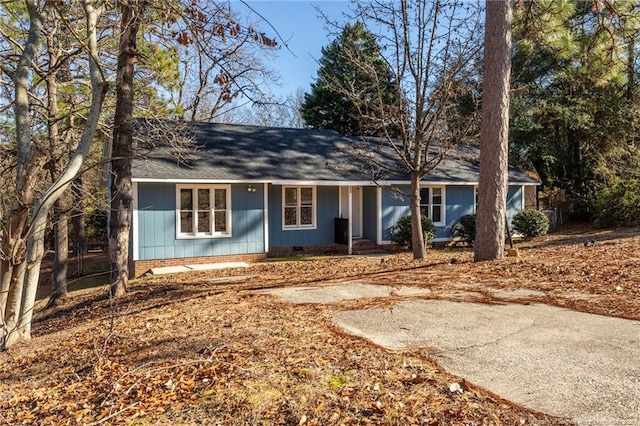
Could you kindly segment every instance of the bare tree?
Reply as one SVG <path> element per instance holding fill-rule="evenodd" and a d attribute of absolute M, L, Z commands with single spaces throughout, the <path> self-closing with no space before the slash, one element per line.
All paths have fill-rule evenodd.
<path fill-rule="evenodd" d="M 187 0 L 164 4 L 155 4 L 147 0 L 126 0 L 119 3 L 122 14 L 116 87 L 116 106 L 111 157 L 111 193 L 109 246 L 111 266 L 111 279 L 110 294 L 115 297 L 123 295 L 126 291 L 128 279 L 128 250 L 132 194 L 131 171 L 134 137 L 134 62 L 142 57 L 138 44 L 138 32 L 143 25 L 153 26 L 158 37 L 167 45 L 185 46 L 195 50 L 198 60 L 197 85 L 191 119 L 199 119 L 201 101 L 215 92 L 219 95 L 217 103 L 208 104 L 207 110 L 218 112 L 221 105 L 231 103 L 238 93 L 251 94 L 250 87 L 241 86 L 245 74 L 250 74 L 258 70 L 255 65 L 245 64 L 245 70 L 225 68 L 224 64 L 233 57 L 232 53 L 239 52 L 242 46 L 250 43 L 273 48 L 277 42 L 250 26 L 242 26 L 229 15 L 218 13 L 218 4 L 212 1 L 198 2 Z M 157 23 L 150 24 L 144 20 L 146 12 L 164 17 L 163 25 L 169 29 L 162 33 Z M 217 40 L 224 44 L 228 41 L 229 56 L 210 44 Z M 239 44 L 234 43 L 237 38 L 241 40 Z M 180 87 L 185 88 L 185 80 Z M 211 91 L 212 86 L 218 90 Z"/>
<path fill-rule="evenodd" d="M 510 0 L 487 1 L 486 10 L 484 66 L 483 79 L 483 93 L 478 202 L 476 237 L 474 244 L 474 257 L 476 261 L 497 259 L 503 257 L 504 253 L 506 200 L 508 185 L 508 141 L 509 119 L 509 92 L 511 61 L 511 33 L 512 11 Z"/>
<path fill-rule="evenodd" d="M 267 88 L 279 82 L 279 75 L 268 67 L 263 60 L 273 54 L 272 48 L 277 45 L 276 41 L 257 30 L 251 25 L 241 24 L 238 15 L 232 10 L 229 2 L 205 1 L 191 4 L 180 12 L 181 19 L 175 22 L 175 30 L 180 36 L 176 39 L 180 57 L 180 81 L 171 97 L 179 116 L 191 121 L 211 121 L 228 112 L 237 110 L 239 104 L 273 104 L 266 98 Z"/>
<path fill-rule="evenodd" d="M 467 86 L 468 80 L 475 75 L 480 46 L 473 41 L 482 24 L 474 5 L 463 1 L 432 1 L 428 2 L 368 0 L 355 2 L 355 15 L 376 35 L 395 86 L 395 102 L 389 103 L 384 90 L 371 91 L 363 104 L 362 95 L 355 85 L 334 84 L 334 88 L 365 107 L 358 112 L 368 121 L 378 123 L 383 139 L 364 139 L 356 154 L 371 168 L 378 171 L 382 177 L 387 173 L 408 175 L 411 183 L 410 198 L 412 222 L 412 246 L 414 258 L 425 258 L 426 252 L 421 225 L 420 192 L 422 178 L 432 172 L 445 158 L 450 149 L 465 138 L 472 127 L 473 117 L 461 115 L 456 101 Z M 376 68 L 347 49 L 345 53 L 367 79 L 380 85 L 388 84 L 388 76 L 377 75 Z M 383 150 L 391 151 L 394 158 L 372 155 Z"/>
<path fill-rule="evenodd" d="M 48 19 L 55 18 L 53 11 L 58 4 L 47 2 L 43 5 L 31 0 L 26 0 L 25 5 L 29 16 L 28 33 L 24 46 L 20 50 L 15 68 L 4 67 L 3 71 L 11 77 L 14 90 L 13 104 L 16 138 L 16 168 L 15 193 L 6 219 L 3 223 L 0 238 L 1 242 L 0 335 L 0 348 L 6 347 L 18 341 L 30 339 L 32 317 L 44 248 L 44 237 L 49 211 L 81 168 L 95 134 L 102 105 L 107 86 L 98 63 L 96 23 L 101 10 L 95 8 L 91 0 L 80 1 L 85 19 L 86 35 L 80 36 L 76 31 L 71 32 L 85 51 L 90 70 L 91 88 L 91 103 L 78 148 L 70 157 L 65 167 L 55 181 L 39 195 L 35 191 L 47 159 L 42 144 L 34 141 L 34 129 L 31 116 L 34 98 L 29 88 L 33 86 L 34 69 L 37 65 L 36 54 L 42 46 L 43 26 Z"/>
<path fill-rule="evenodd" d="M 223 122 L 249 125 L 292 128 L 303 128 L 305 123 L 300 113 L 300 107 L 304 98 L 304 91 L 298 88 L 298 91 L 288 95 L 285 99 L 266 102 L 255 103 L 249 106 L 245 106 L 239 110 L 233 113 L 223 114 L 221 118 Z"/>

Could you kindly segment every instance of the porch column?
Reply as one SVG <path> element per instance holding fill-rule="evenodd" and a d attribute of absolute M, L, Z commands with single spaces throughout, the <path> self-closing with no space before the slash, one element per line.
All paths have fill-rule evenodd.
<path fill-rule="evenodd" d="M 352 226 L 353 214 L 352 210 L 353 206 L 352 196 L 353 198 L 353 187 L 349 185 L 348 190 L 348 246 L 348 255 L 352 255 L 353 249 L 353 243 L 352 239 L 353 235 Z"/>
<path fill-rule="evenodd" d="M 269 194 L 269 185 L 266 181 L 263 185 L 263 221 L 264 243 L 264 252 L 268 254 L 269 250 L 269 200 L 268 202 Z"/>
<path fill-rule="evenodd" d="M 376 245 L 382 245 L 382 187 L 377 185 L 376 190 Z"/>
<path fill-rule="evenodd" d="M 139 196 L 138 191 L 138 182 L 133 182 L 132 185 L 133 194 L 132 205 L 132 220 L 130 233 L 132 240 L 132 253 L 130 253 L 130 258 L 134 261 L 140 260 L 139 251 L 139 221 L 138 200 Z"/>

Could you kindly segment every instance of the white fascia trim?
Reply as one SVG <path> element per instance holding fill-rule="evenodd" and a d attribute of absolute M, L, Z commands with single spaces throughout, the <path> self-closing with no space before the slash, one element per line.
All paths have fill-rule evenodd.
<path fill-rule="evenodd" d="M 346 187 L 353 186 L 372 186 L 376 184 L 371 181 L 330 181 L 308 180 L 270 180 L 268 182 L 274 185 L 299 186 L 342 186 Z"/>
<path fill-rule="evenodd" d="M 184 179 L 162 178 L 132 178 L 132 182 L 153 183 L 165 183 L 188 184 L 257 184 L 261 183 L 277 185 L 302 186 L 302 185 L 317 186 L 373 186 L 377 184 L 371 181 L 332 181 L 310 180 L 281 180 L 259 179 Z"/>
<path fill-rule="evenodd" d="M 267 182 L 263 179 L 244 180 L 232 179 L 182 179 L 160 178 L 132 178 L 132 182 L 151 183 L 165 183 L 188 184 L 213 184 L 211 185 L 220 184 L 240 184 L 244 183 L 246 184 L 251 183 L 255 184 Z"/>
<path fill-rule="evenodd" d="M 139 231 L 138 197 L 138 186 L 137 182 L 133 182 L 132 187 L 133 191 L 132 210 L 132 230 L 131 234 L 132 236 L 132 259 L 135 261 L 139 260 Z"/>
<path fill-rule="evenodd" d="M 439 181 L 423 181 L 419 181 L 422 186 L 476 186 L 480 183 L 476 182 L 461 182 Z M 398 185 L 411 185 L 410 181 L 385 181 L 381 182 L 377 182 L 377 186 L 385 186 L 383 187 Z M 508 186 L 538 186 L 542 183 L 528 183 L 512 182 L 508 182 Z"/>
<path fill-rule="evenodd" d="M 410 185 L 410 181 L 379 181 L 375 182 L 371 181 L 332 181 L 310 180 L 286 180 L 252 179 L 183 179 L 161 178 L 132 178 L 132 182 L 151 183 L 201 184 L 254 184 L 263 183 L 277 185 L 290 185 L 294 186 L 299 185 L 330 186 L 371 186 L 386 187 L 396 185 Z M 421 181 L 421 185 L 438 186 L 469 186 L 478 185 L 478 182 L 462 182 L 440 181 Z M 513 186 L 521 185 L 526 186 L 539 186 L 542 184 L 538 182 L 533 183 L 529 182 L 525 183 L 509 182 L 508 185 Z"/>

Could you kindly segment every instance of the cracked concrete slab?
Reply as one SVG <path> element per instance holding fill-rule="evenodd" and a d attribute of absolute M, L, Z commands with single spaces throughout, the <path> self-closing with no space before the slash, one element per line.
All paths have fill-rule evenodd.
<path fill-rule="evenodd" d="M 341 312 L 334 315 L 334 323 L 349 333 L 364 337 L 384 347 L 399 350 L 415 347 L 428 347 L 433 349 L 436 360 L 448 371 L 514 402 L 535 410 L 570 418 L 583 425 L 640 425 L 640 322 L 583 313 L 540 304 L 528 305 L 509 304 L 496 306 L 438 300 L 413 300 L 396 304 L 390 309 L 373 309 Z"/>
<path fill-rule="evenodd" d="M 293 303 L 333 303 L 346 300 L 365 298 L 397 296 L 417 296 L 430 293 L 430 290 L 426 288 L 403 286 L 394 286 L 376 285 L 358 282 L 351 282 L 347 284 L 324 286 L 286 288 L 269 291 L 269 293 L 283 298 Z"/>

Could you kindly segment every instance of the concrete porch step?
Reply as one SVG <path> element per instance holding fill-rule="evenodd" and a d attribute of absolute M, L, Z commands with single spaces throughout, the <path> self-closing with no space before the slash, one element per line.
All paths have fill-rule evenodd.
<path fill-rule="evenodd" d="M 381 249 L 377 248 L 371 248 L 373 249 L 369 249 L 359 250 L 353 249 L 352 252 L 353 255 L 362 255 L 383 254 L 388 254 L 387 252 Z"/>
<path fill-rule="evenodd" d="M 352 253 L 355 255 L 378 254 L 382 254 L 386 252 L 372 240 L 368 239 L 359 239 L 353 241 L 352 249 Z"/>

